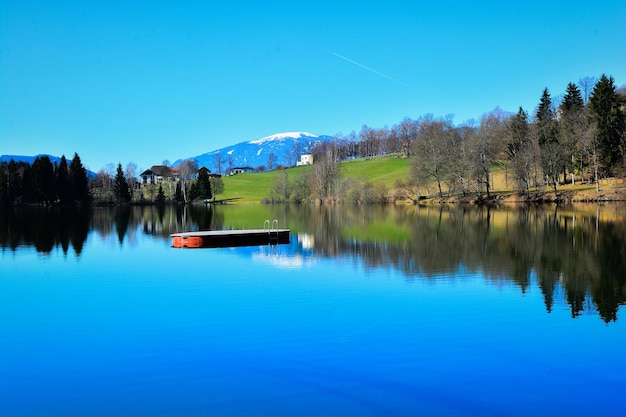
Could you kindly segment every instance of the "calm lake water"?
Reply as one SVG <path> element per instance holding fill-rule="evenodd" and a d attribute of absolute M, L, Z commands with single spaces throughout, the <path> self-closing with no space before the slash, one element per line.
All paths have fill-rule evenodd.
<path fill-rule="evenodd" d="M 0 232 L 0 416 L 395 416 L 532 416 L 625 416 L 626 364 L 626 205 L 533 208 L 387 207 L 340 206 L 336 207 L 236 205 L 218 207 L 103 209 L 88 211 L 13 210 L 2 212 Z M 260 228 L 267 218 L 291 229 L 291 244 L 215 249 L 179 249 L 171 247 L 170 232 L 207 229 Z"/>

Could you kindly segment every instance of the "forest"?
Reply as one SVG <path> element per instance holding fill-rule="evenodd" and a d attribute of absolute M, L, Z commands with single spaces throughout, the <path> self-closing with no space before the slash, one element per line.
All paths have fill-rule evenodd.
<path fill-rule="evenodd" d="M 5 206 L 19 205 L 40 206 L 89 206 L 92 200 L 90 191 L 88 174 L 78 154 L 76 152 L 69 164 L 63 154 L 59 164 L 53 164 L 48 156 L 40 156 L 35 159 L 32 165 L 28 163 L 11 161 L 2 163 L 0 171 L 3 175 L 0 184 L 0 205 Z"/>
<path fill-rule="evenodd" d="M 569 82 L 564 94 L 553 98 L 546 87 L 539 98 L 536 110 L 531 114 L 521 107 L 516 113 L 508 113 L 497 107 L 479 119 L 454 126 L 451 116 L 440 118 L 428 115 L 414 119 L 406 118 L 392 127 L 372 128 L 364 125 L 358 134 L 354 131 L 347 135 L 337 134 L 331 140 L 317 143 L 312 151 L 315 162 L 311 170 L 291 180 L 286 174 L 279 176 L 269 193 L 268 201 L 308 201 L 312 199 L 339 201 L 350 195 L 355 202 L 389 202 L 390 191 L 361 179 L 341 177 L 341 162 L 349 159 L 385 156 L 409 158 L 411 169 L 407 178 L 399 178 L 394 191 L 396 197 L 417 201 L 424 197 L 425 190 L 435 188 L 439 196 L 448 195 L 477 196 L 479 200 L 489 201 L 494 194 L 493 169 L 504 169 L 514 181 L 517 193 L 528 196 L 535 189 L 551 189 L 558 202 L 558 186 L 567 183 L 595 183 L 598 191 L 599 179 L 626 176 L 626 87 L 617 88 L 612 77 L 604 74 L 598 79 L 584 76 L 577 83 Z M 63 158 L 57 166 L 46 156 L 37 158 L 32 165 L 13 161 L 0 165 L 0 205 L 88 205 L 94 200 L 111 204 L 146 203 L 133 198 L 133 191 L 139 187 L 132 163 L 124 173 L 119 163 L 115 173 L 102 170 L 91 180 L 76 153 L 70 164 Z M 163 203 L 169 198 L 173 202 L 186 203 L 197 199 L 206 200 L 212 197 L 211 183 L 205 175 L 195 175 L 176 184 L 176 193 L 167 198 L 161 186 L 149 203 Z"/>
<path fill-rule="evenodd" d="M 353 132 L 347 136 L 337 135 L 334 141 L 318 144 L 313 151 L 315 166 L 308 185 L 313 196 L 323 199 L 334 199 L 346 194 L 346 189 L 338 178 L 341 172 L 338 162 L 352 158 L 368 158 L 380 155 L 395 155 L 411 158 L 411 174 L 397 184 L 407 198 L 418 201 L 428 186 L 434 184 L 440 196 L 444 194 L 473 195 L 486 199 L 493 198 L 492 171 L 497 168 L 505 169 L 515 181 L 517 193 L 528 195 L 532 190 L 549 188 L 557 194 L 559 185 L 566 183 L 595 183 L 598 191 L 599 179 L 614 177 L 623 178 L 626 174 L 626 87 L 616 88 L 613 77 L 602 75 L 597 81 L 591 77 L 581 78 L 577 84 L 569 82 L 563 95 L 553 98 L 546 87 L 541 94 L 537 108 L 533 114 L 520 107 L 517 113 L 508 113 L 498 108 L 483 115 L 479 122 L 469 121 L 456 127 L 452 122 L 452 116 L 439 118 L 428 115 L 415 119 L 406 118 L 391 128 L 374 129 L 365 125 L 358 134 Z M 276 190 L 289 189 L 299 198 L 303 194 L 298 184 L 281 184 L 286 180 L 282 179 L 276 183 L 273 200 L 284 198 Z"/>

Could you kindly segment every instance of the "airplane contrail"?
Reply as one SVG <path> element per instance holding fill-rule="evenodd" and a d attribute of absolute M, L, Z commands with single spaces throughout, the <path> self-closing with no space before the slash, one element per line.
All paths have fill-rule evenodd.
<path fill-rule="evenodd" d="M 376 70 L 346 57 L 335 52 L 330 52 L 335 56 L 355 65 L 367 70 L 371 72 L 384 78 L 399 84 L 417 91 L 416 88 L 411 85 L 391 77 Z"/>

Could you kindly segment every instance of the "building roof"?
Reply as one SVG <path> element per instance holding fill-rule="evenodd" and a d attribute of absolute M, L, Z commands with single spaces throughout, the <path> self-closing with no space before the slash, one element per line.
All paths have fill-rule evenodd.
<path fill-rule="evenodd" d="M 153 165 L 150 169 L 154 174 L 165 177 L 167 176 L 171 176 L 172 174 L 172 169 L 165 165 Z"/>

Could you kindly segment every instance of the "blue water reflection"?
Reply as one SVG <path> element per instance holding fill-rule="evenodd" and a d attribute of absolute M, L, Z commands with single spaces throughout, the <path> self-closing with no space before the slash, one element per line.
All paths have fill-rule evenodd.
<path fill-rule="evenodd" d="M 60 245 L 45 253 L 27 244 L 2 252 L 0 299 L 0 415 L 6 416 L 303 415 L 449 415 L 624 415 L 626 406 L 618 400 L 626 387 L 625 331 L 622 318 L 606 323 L 589 307 L 574 319 L 563 289 L 557 288 L 553 297 L 558 300 L 548 314 L 537 274 L 531 273 L 524 292 L 516 281 L 481 273 L 479 268 L 460 265 L 450 273 L 406 275 L 404 267 L 367 261 L 363 253 L 334 250 L 329 245 L 318 253 L 321 237 L 310 230 L 294 230 L 290 245 L 213 249 L 184 250 L 172 248 L 166 233 L 146 233 L 142 223 L 130 224 L 120 239 L 115 225 L 106 233 L 92 226 L 78 255 Z"/>

